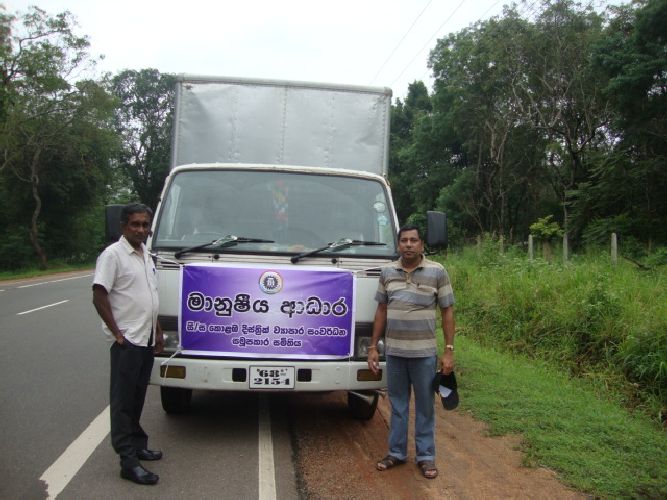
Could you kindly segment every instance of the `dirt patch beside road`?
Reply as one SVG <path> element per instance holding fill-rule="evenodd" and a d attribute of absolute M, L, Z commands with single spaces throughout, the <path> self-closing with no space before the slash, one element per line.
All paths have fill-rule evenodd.
<path fill-rule="evenodd" d="M 375 462 L 385 455 L 390 411 L 388 400 L 382 397 L 374 418 L 368 421 L 353 421 L 346 413 L 346 394 L 337 392 L 324 395 L 295 395 L 291 400 L 291 412 L 296 442 L 297 466 L 303 497 L 321 499 L 336 498 L 357 499 L 380 498 L 402 499 L 423 498 L 479 499 L 500 498 L 527 499 L 578 499 L 587 497 L 569 489 L 558 482 L 553 472 L 543 468 L 529 468 L 521 466 L 520 438 L 511 436 L 489 438 L 485 425 L 458 411 L 445 412 L 441 407 L 437 408 L 436 440 L 439 475 L 435 480 L 424 479 L 414 462 L 414 444 L 410 436 L 409 452 L 413 454 L 407 463 L 387 471 L 380 472 L 375 469 Z"/>

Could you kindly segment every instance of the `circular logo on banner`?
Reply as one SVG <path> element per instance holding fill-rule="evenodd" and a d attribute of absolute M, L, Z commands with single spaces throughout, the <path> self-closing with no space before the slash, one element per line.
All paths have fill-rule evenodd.
<path fill-rule="evenodd" d="M 278 272 L 272 271 L 265 271 L 261 276 L 259 282 L 260 289 L 265 293 L 270 294 L 274 294 L 280 292 L 283 286 L 283 282 L 282 278 Z"/>

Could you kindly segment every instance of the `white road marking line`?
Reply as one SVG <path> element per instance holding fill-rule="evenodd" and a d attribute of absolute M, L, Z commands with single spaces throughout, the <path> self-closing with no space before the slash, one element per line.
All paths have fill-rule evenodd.
<path fill-rule="evenodd" d="M 80 279 L 92 276 L 92 274 L 86 274 L 86 275 L 64 278 L 56 280 L 53 280 L 35 283 L 24 285 L 19 286 L 16 288 L 27 288 L 51 283 L 55 283 L 69 280 Z"/>
<path fill-rule="evenodd" d="M 75 441 L 71 443 L 63 453 L 39 478 L 46 483 L 48 498 L 53 499 L 57 497 L 81 468 L 99 444 L 107 435 L 110 429 L 110 410 L 108 405 L 91 423 Z"/>
<path fill-rule="evenodd" d="M 72 277 L 65 278 L 54 280 L 47 282 L 48 283 L 54 283 L 71 280 L 80 279 L 92 276 L 94 275 L 91 273 L 89 274 Z"/>
<path fill-rule="evenodd" d="M 47 305 L 30 310 L 17 313 L 17 315 L 22 315 L 30 313 L 47 308 L 56 306 L 70 301 L 68 300 L 64 300 L 59 302 Z"/>
<path fill-rule="evenodd" d="M 259 397 L 258 439 L 259 453 L 258 465 L 259 469 L 259 500 L 276 500 L 275 469 L 269 405 L 267 395 L 261 394 Z"/>

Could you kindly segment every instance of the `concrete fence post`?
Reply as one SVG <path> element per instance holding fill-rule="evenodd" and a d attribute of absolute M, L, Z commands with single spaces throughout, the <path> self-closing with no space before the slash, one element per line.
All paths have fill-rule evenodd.
<path fill-rule="evenodd" d="M 615 232 L 611 234 L 611 257 L 612 265 L 616 265 L 617 263 L 618 256 L 617 239 L 617 235 Z"/>
<path fill-rule="evenodd" d="M 534 258 L 534 238 L 532 234 L 530 234 L 528 238 L 528 258 L 531 260 L 535 259 Z"/>

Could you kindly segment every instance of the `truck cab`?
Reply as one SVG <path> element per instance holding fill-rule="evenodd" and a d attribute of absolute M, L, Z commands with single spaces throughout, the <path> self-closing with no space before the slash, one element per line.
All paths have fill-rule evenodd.
<path fill-rule="evenodd" d="M 397 258 L 395 239 L 397 224 L 389 187 L 383 177 L 368 172 L 280 165 L 211 163 L 180 166 L 173 169 L 166 180 L 162 202 L 155 216 L 154 230 L 148 245 L 156 260 L 160 298 L 160 321 L 165 334 L 166 348 L 154 367 L 152 382 L 161 386 L 162 405 L 167 412 L 181 412 L 187 409 L 193 389 L 282 391 L 348 391 L 349 410 L 358 418 L 371 418 L 377 403 L 377 391 L 387 386 L 383 361 L 379 375 L 374 375 L 367 367 L 366 359 L 376 305 L 374 298 L 381 266 Z M 310 296 L 316 291 L 315 281 L 323 279 L 323 268 L 349 272 L 353 285 L 352 323 L 345 341 L 350 344 L 346 350 L 328 354 L 325 350 L 331 341 L 317 335 L 281 333 L 280 328 L 297 330 L 313 318 L 279 317 L 268 318 L 258 313 L 243 316 L 234 312 L 228 317 L 204 316 L 205 323 L 238 329 L 226 335 L 230 343 L 203 350 L 184 347 L 188 316 L 183 313 L 184 298 L 182 292 L 183 268 L 204 264 L 228 268 L 228 274 L 235 268 L 275 271 L 288 279 L 291 270 L 298 270 L 306 284 L 303 293 Z M 313 349 L 252 349 L 232 344 L 235 338 L 245 345 L 252 339 L 268 339 L 271 343 L 303 340 L 310 343 Z M 254 278 L 247 278 L 246 296 L 264 297 Z M 275 380 L 259 382 L 262 374 L 271 374 Z M 207 279 L 215 279 L 215 274 L 206 274 Z M 254 328 L 265 329 L 259 336 Z M 274 308 L 282 307 L 279 300 Z"/>

